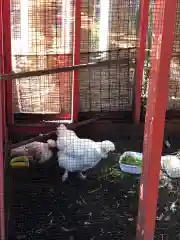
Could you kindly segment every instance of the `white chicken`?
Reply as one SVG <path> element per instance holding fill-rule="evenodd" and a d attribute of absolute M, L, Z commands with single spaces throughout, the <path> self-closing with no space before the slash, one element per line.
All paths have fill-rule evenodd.
<path fill-rule="evenodd" d="M 74 131 L 67 129 L 65 125 L 64 124 L 60 124 L 60 125 L 57 129 L 57 138 L 56 145 L 59 150 L 62 151 L 68 146 L 74 142 L 77 137 L 76 133 Z"/>
<path fill-rule="evenodd" d="M 56 146 L 56 144 L 54 140 L 50 139 L 46 141 L 48 142 L 41 142 L 35 141 L 19 147 L 15 148 L 11 150 L 11 155 L 12 157 L 24 155 L 27 156 L 32 156 L 34 161 L 36 161 L 41 164 L 42 163 L 44 163 L 50 160 L 53 155 L 52 148 L 55 148 Z"/>
<path fill-rule="evenodd" d="M 111 141 L 105 140 L 107 141 L 98 142 L 88 139 L 82 139 L 78 138 L 76 134 L 72 130 L 68 130 L 65 126 L 66 125 L 61 124 L 57 130 L 58 138 L 57 136 L 57 141 L 56 143 L 59 150 L 57 156 L 58 154 L 58 160 L 59 166 L 65 169 L 65 172 L 62 178 L 63 183 L 68 177 L 68 172 L 70 172 L 79 171 L 79 175 L 82 180 L 86 179 L 86 176 L 81 173 L 85 171 L 96 166 L 99 161 L 104 158 L 108 157 L 108 153 L 115 150 L 115 146 Z"/>

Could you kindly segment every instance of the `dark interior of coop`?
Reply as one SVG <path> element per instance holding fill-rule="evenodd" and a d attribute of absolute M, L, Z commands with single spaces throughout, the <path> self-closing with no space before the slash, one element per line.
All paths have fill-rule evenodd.
<path fill-rule="evenodd" d="M 0 122 L 1 126 L 0 137 L 0 239 L 49 240 L 53 239 L 72 240 L 99 240 L 103 239 L 140 240 L 180 240 L 180 211 L 179 177 L 168 177 L 160 165 L 161 156 L 179 156 L 180 110 L 180 0 L 171 3 L 166 0 L 120 0 L 0 0 L 0 18 L 2 19 L 0 27 Z M 46 145 L 48 139 L 57 140 L 57 128 L 61 123 L 76 133 L 79 139 L 91 139 L 95 144 L 109 139 L 115 146 L 115 151 L 109 153 L 107 159 L 101 159 L 97 165 L 87 170 L 85 180 L 79 179 L 77 172 L 69 172 L 67 182 L 61 181 L 65 170 L 58 165 L 57 147 L 53 147 L 51 157 L 42 163 L 36 159 L 37 153 L 28 151 L 27 144 L 40 142 Z M 120 156 L 129 151 L 143 154 L 142 164 L 143 174 L 135 174 L 123 172 L 120 166 Z M 11 161 L 20 156 L 11 152 L 21 146 L 21 156 L 25 156 L 28 162 L 13 165 Z M 75 150 L 83 151 L 83 147 Z M 44 155 L 41 148 L 40 154 Z"/>

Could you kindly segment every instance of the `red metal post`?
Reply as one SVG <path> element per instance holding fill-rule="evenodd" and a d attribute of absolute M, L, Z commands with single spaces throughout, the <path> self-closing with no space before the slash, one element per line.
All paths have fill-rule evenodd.
<path fill-rule="evenodd" d="M 3 105 L 2 99 L 2 95 L 0 90 L 0 117 L 1 115 L 0 120 L 0 239 L 5 240 L 5 219 L 4 202 L 4 165 L 3 142 L 4 137 L 3 134 L 3 125 L 4 121 L 3 117 L 3 109 L 2 105 Z"/>
<path fill-rule="evenodd" d="M 143 171 L 141 179 L 140 190 L 139 209 L 137 225 L 137 233 L 136 240 L 154 240 L 154 230 L 155 226 L 158 191 L 160 167 L 160 161 L 162 152 L 162 148 L 164 131 L 165 114 L 168 96 L 168 84 L 170 64 L 174 33 L 174 28 L 176 20 L 176 1 L 162 0 L 155 0 L 154 27 L 154 31 L 152 45 L 151 67 L 150 82 L 149 87 L 147 108 L 146 117 L 144 136 L 143 166 Z"/>
<path fill-rule="evenodd" d="M 5 32 L 3 36 L 4 46 L 3 45 L 4 53 L 4 73 L 7 74 L 11 72 L 12 72 L 12 64 L 11 45 L 11 23 L 10 4 L 10 0 L 3 0 L 3 12 L 2 10 L 3 16 L 3 26 L 5 30 Z M 7 120 L 8 124 L 12 124 L 14 121 L 13 111 L 12 104 L 13 103 L 12 98 L 12 80 L 8 80 L 7 82 L 6 80 L 6 100 L 7 116 Z"/>
<path fill-rule="evenodd" d="M 73 61 L 73 65 L 81 64 L 80 63 L 80 48 L 81 30 L 81 0 L 76 0 L 74 1 L 75 7 L 75 12 L 74 12 L 75 17 L 74 36 L 74 46 Z M 73 104 L 73 121 L 77 121 L 78 120 L 79 104 L 79 73 L 78 71 L 74 71 L 74 85 Z"/>
<path fill-rule="evenodd" d="M 1 81 L 0 85 L 1 87 L 1 91 L 2 105 L 1 103 L 2 111 L 2 120 L 3 130 L 2 128 L 3 134 L 3 139 L 5 140 L 7 138 L 6 133 L 7 133 L 6 130 L 6 110 L 5 93 L 5 81 Z M 1 10 L 0 15 L 0 73 L 3 74 L 4 74 L 4 60 L 3 43 L 3 21 L 2 4 L 2 0 L 0 0 L 0 9 L 1 7 L 0 12 Z"/>
<path fill-rule="evenodd" d="M 141 104 L 141 94 L 142 84 L 143 72 L 145 56 L 146 43 L 146 39 L 148 26 L 148 16 L 149 4 L 149 0 L 142 0 L 140 1 L 139 28 L 138 27 L 139 35 L 139 43 L 137 57 L 137 64 L 136 75 L 135 92 L 135 96 L 134 115 L 134 120 L 135 122 L 139 122 L 140 118 Z"/>
<path fill-rule="evenodd" d="M 0 85 L 0 239 L 5 240 L 5 220 L 4 201 L 4 163 L 3 144 L 3 140 L 5 136 L 6 131 L 5 122 L 5 114 L 4 110 L 5 105 L 4 96 L 4 81 L 2 81 Z M 3 51 L 3 27 L 2 8 L 2 0 L 0 0 L 0 74 L 3 74 L 4 70 Z"/>

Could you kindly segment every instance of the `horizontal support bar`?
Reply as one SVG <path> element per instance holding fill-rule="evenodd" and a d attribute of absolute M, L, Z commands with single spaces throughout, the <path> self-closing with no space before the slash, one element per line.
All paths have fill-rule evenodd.
<path fill-rule="evenodd" d="M 109 60 L 94 62 L 86 64 L 82 64 L 71 66 L 56 68 L 48 69 L 33 71 L 23 72 L 17 73 L 13 72 L 9 74 L 5 74 L 1 76 L 0 75 L 0 80 L 7 80 L 18 79 L 35 76 L 41 76 L 51 74 L 67 72 L 70 72 L 74 70 L 78 70 L 88 68 L 92 68 L 100 66 L 106 66 L 111 65 L 116 63 L 123 64 L 128 64 L 130 68 L 131 67 L 135 67 L 135 63 L 133 63 L 133 59 L 131 64 L 129 58 L 126 59 L 125 57 L 125 59 Z"/>

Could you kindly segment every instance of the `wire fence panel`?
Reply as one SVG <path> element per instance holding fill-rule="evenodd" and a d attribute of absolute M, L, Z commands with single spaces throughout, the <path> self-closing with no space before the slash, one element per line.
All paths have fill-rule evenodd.
<path fill-rule="evenodd" d="M 80 85 L 80 112 L 94 112 L 107 111 L 132 110 L 132 92 L 134 84 L 133 78 L 134 74 L 135 58 L 134 54 L 135 50 L 123 49 L 121 50 L 113 50 L 108 52 L 104 52 L 99 54 L 93 53 L 89 54 L 90 62 L 93 59 L 98 59 L 100 54 L 104 54 L 104 56 L 101 56 L 101 60 L 109 60 L 110 62 L 116 59 L 118 61 L 115 63 L 110 63 L 109 65 L 100 67 L 98 66 L 94 68 L 90 69 L 84 69 L 80 71 L 80 78 L 81 76 Z M 87 55 L 80 59 L 85 62 L 87 61 Z M 130 72 L 130 65 L 133 68 Z"/>
<path fill-rule="evenodd" d="M 172 55 L 170 70 L 169 89 L 169 99 L 167 108 L 170 109 L 180 110 L 180 32 L 179 34 L 180 26 L 180 1 L 178 0 L 177 3 L 176 23 L 176 24 L 174 36 L 174 43 Z"/>
<path fill-rule="evenodd" d="M 80 112 L 119 111 L 123 110 L 132 111 L 134 78 L 135 74 L 136 53 L 138 25 L 139 1 L 135 0 L 125 0 L 121 1 L 113 0 L 87 0 L 82 2 L 81 7 L 81 32 L 79 37 L 80 45 L 80 64 L 86 64 L 103 60 L 111 60 L 115 59 L 124 60 L 124 64 L 120 63 L 110 64 L 106 67 L 102 66 L 91 69 L 84 69 L 80 71 L 79 79 L 80 91 Z M 18 72 L 22 72 L 63 67 L 73 65 L 73 48 L 75 25 L 74 2 L 71 0 L 66 1 L 28 0 L 11 0 L 12 44 L 12 63 L 13 71 Z M 14 112 L 27 113 L 50 113 L 59 111 L 61 108 L 59 99 L 64 99 L 69 102 L 69 106 L 72 105 L 65 95 L 71 88 L 71 96 L 73 89 L 73 75 L 68 73 L 61 73 L 52 75 L 33 78 L 29 81 L 23 78 L 13 82 L 13 86 Z M 48 95 L 49 102 L 48 106 L 44 101 L 44 95 Z M 57 107 L 51 106 L 52 102 L 59 104 Z M 31 102 L 34 98 L 35 105 Z M 66 86 L 68 90 L 65 90 Z"/>
<path fill-rule="evenodd" d="M 109 111 L 132 110 L 132 93 L 134 80 L 135 66 L 131 62 L 135 63 L 136 55 L 138 15 L 138 1 L 117 1 L 113 0 L 97 1 L 83 1 L 82 5 L 81 22 L 81 52 L 89 52 L 81 57 L 81 63 L 86 63 L 104 59 L 110 60 L 115 58 L 118 59 L 124 59 L 126 63 L 122 64 L 119 63 L 110 65 L 106 67 L 98 67 L 91 70 L 82 70 L 80 76 L 80 111 L 83 112 Z"/>
<path fill-rule="evenodd" d="M 174 35 L 174 43 L 173 47 L 172 56 L 170 67 L 169 88 L 169 95 L 167 107 L 167 110 L 180 110 L 180 83 L 179 79 L 180 73 L 180 36 L 179 32 L 180 26 L 180 1 L 178 0 L 177 3 L 177 8 L 176 19 L 177 17 Z M 147 83 L 149 80 L 149 69 L 150 65 L 149 64 L 151 47 L 151 42 L 153 31 L 153 22 L 154 4 L 154 0 L 151 0 L 149 15 L 149 26 L 147 42 L 147 47 L 146 62 L 145 69 L 144 73 L 145 73 L 144 77 L 144 81 L 145 91 L 143 88 L 143 92 L 146 92 L 146 96 L 147 98 L 147 93 L 148 87 Z"/>
<path fill-rule="evenodd" d="M 38 0 L 11 0 L 11 20 L 12 26 L 11 30 L 12 38 L 12 67 L 14 72 L 22 72 L 51 68 L 63 67 L 72 65 L 73 58 L 72 60 L 73 21 L 73 1 L 69 0 L 68 1 Z M 14 112 L 27 113 L 57 113 L 61 112 L 62 101 L 68 103 L 68 109 L 71 109 L 72 81 L 72 74 L 68 73 L 61 73 L 52 75 L 20 79 L 13 82 L 13 86 Z"/>
<path fill-rule="evenodd" d="M 58 113 L 67 113 L 71 114 L 71 105 L 72 93 L 71 82 L 68 80 L 72 78 L 72 71 L 67 73 L 62 73 L 52 74 L 41 76 L 36 76 L 13 80 L 14 83 L 16 80 L 16 88 L 13 88 L 14 92 L 13 91 L 14 97 L 13 103 L 14 107 L 14 112 L 19 113 L 17 112 L 24 113 L 49 113 L 53 114 Z"/>

